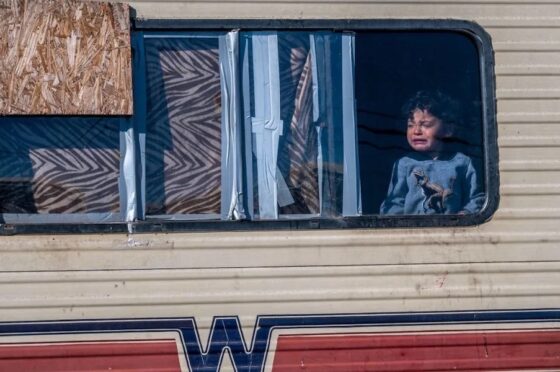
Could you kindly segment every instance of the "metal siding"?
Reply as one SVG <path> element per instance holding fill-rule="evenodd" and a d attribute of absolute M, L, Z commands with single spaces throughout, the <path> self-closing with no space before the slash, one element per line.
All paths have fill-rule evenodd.
<path fill-rule="evenodd" d="M 492 221 L 477 227 L 447 229 L 422 229 L 242 232 L 64 236 L 16 236 L 0 238 L 0 292 L 3 300 L 0 309 L 3 321 L 51 319 L 194 316 L 200 328 L 200 339 L 207 340 L 212 317 L 216 315 L 238 315 L 248 340 L 251 336 L 256 315 L 481 309 L 510 309 L 560 308 L 560 95 L 560 0 L 460 1 L 428 0 L 424 1 L 232 1 L 131 1 L 140 18 L 457 18 L 479 22 L 492 35 L 496 59 L 501 185 L 501 204 Z"/>

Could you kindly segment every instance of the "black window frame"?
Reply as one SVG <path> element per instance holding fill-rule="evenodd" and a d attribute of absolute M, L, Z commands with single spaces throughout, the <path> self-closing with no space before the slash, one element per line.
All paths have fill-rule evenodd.
<path fill-rule="evenodd" d="M 495 66 L 494 53 L 490 36 L 479 24 L 470 21 L 442 19 L 391 19 L 359 20 L 340 19 L 324 20 L 277 20 L 255 19 L 220 20 L 202 19 L 197 20 L 183 19 L 132 19 L 132 32 L 152 31 L 197 32 L 217 31 L 221 32 L 234 30 L 251 31 L 276 30 L 281 31 L 320 31 L 324 30 L 341 31 L 445 31 L 461 33 L 472 39 L 477 46 L 480 68 L 482 107 L 482 152 L 484 164 L 484 188 L 486 195 L 486 203 L 478 213 L 463 215 L 421 215 L 417 216 L 405 215 L 366 215 L 351 217 L 338 217 L 334 218 L 316 217 L 302 219 L 256 220 L 203 220 L 181 221 L 148 219 L 134 222 L 80 223 L 0 224 L 1 235 L 60 233 L 97 233 L 126 232 L 130 233 L 167 232 L 275 230 L 385 228 L 421 228 L 475 226 L 489 221 L 499 207 L 499 155 L 497 137 Z M 133 80 L 133 86 L 145 84 Z"/>

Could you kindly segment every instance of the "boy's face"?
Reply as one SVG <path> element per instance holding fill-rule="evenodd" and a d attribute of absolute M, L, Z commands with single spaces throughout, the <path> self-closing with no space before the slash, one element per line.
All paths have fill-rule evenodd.
<path fill-rule="evenodd" d="M 416 109 L 408 120 L 407 125 L 407 139 L 409 144 L 415 151 L 428 153 L 435 156 L 442 150 L 442 143 L 441 139 L 447 135 L 444 125 L 441 120 L 425 110 Z"/>

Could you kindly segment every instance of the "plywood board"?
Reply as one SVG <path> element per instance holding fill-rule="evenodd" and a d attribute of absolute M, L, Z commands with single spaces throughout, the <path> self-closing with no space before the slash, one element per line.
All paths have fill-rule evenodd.
<path fill-rule="evenodd" d="M 132 87 L 129 6 L 123 4 L 96 2 L 84 2 L 72 0 L 0 0 L 0 115 L 12 114 L 121 115 L 132 114 Z"/>

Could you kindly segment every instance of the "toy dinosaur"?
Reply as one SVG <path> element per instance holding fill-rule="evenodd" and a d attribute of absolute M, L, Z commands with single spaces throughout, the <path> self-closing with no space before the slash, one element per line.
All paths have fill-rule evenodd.
<path fill-rule="evenodd" d="M 445 204 L 446 200 L 449 196 L 453 194 L 452 189 L 446 189 L 440 185 L 436 183 L 431 182 L 429 178 L 422 169 L 416 169 L 411 173 L 416 177 L 417 185 L 421 187 L 426 199 L 423 205 L 426 212 L 428 209 L 432 209 L 436 211 L 436 213 L 445 213 Z"/>

